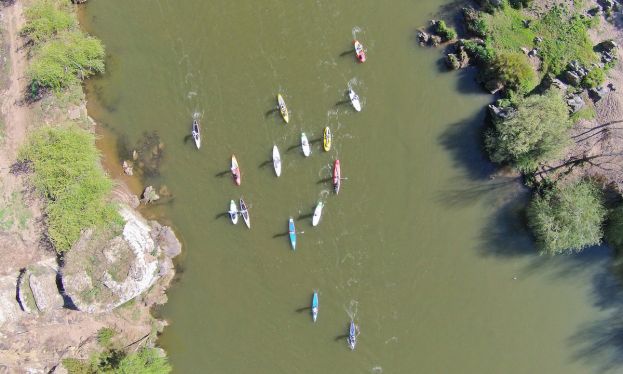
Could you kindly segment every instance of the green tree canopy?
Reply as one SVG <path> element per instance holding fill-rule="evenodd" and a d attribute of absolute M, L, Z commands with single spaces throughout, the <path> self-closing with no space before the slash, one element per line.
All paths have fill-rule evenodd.
<path fill-rule="evenodd" d="M 538 83 L 538 78 L 528 59 L 523 53 L 515 52 L 503 52 L 496 55 L 491 66 L 491 74 L 504 84 L 506 88 L 522 93 L 527 93 L 536 87 Z"/>
<path fill-rule="evenodd" d="M 508 163 L 524 172 L 533 171 L 539 163 L 559 156 L 562 151 L 569 141 L 568 131 L 570 124 L 567 106 L 559 90 L 551 90 L 542 95 L 531 95 L 525 98 L 518 98 L 516 104 L 516 112 L 509 119 L 496 121 L 493 128 L 485 133 L 485 146 L 489 153 L 491 160 L 497 163 Z"/>
<path fill-rule="evenodd" d="M 528 208 L 528 224 L 535 236 L 540 250 L 550 254 L 556 254 L 573 251 L 579 251 L 589 246 L 599 244 L 603 235 L 602 224 L 606 214 L 606 210 L 603 205 L 601 191 L 591 181 L 580 181 L 562 188 L 554 188 L 541 194 L 535 194 Z"/>

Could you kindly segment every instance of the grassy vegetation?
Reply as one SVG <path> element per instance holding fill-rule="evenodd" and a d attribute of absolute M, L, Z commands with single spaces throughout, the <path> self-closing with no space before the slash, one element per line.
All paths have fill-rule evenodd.
<path fill-rule="evenodd" d="M 26 228 L 28 221 L 31 217 L 31 213 L 30 212 L 24 203 L 22 194 L 15 190 L 11 195 L 10 199 L 7 203 L 0 207 L 0 229 L 6 231 L 16 228 L 22 230 Z"/>
<path fill-rule="evenodd" d="M 457 35 L 456 31 L 452 28 L 448 27 L 445 22 L 446 21 L 441 20 L 436 23 L 434 32 L 441 37 L 443 41 L 446 41 L 454 39 L 458 36 Z"/>
<path fill-rule="evenodd" d="M 557 254 L 567 252 L 577 252 L 589 246 L 599 244 L 603 235 L 602 226 L 606 213 L 602 200 L 602 193 L 596 185 L 589 181 L 580 181 L 574 184 L 561 188 L 554 188 L 534 197 L 528 208 L 528 223 L 536 238 L 539 248 L 544 252 L 550 254 Z"/>
<path fill-rule="evenodd" d="M 561 73 L 570 61 L 577 60 L 583 65 L 587 65 L 598 60 L 587 33 L 592 21 L 575 14 L 575 10 L 561 5 L 553 6 L 549 11 L 538 18 L 534 18 L 522 9 L 516 9 L 510 6 L 507 0 L 503 0 L 503 6 L 490 14 L 482 13 L 478 21 L 484 24 L 485 44 L 488 51 L 494 58 L 505 53 L 521 53 L 521 48 L 531 49 L 537 46 L 539 56 L 542 61 L 541 76 L 549 72 L 556 75 Z M 535 42 L 537 37 L 542 39 L 539 43 Z"/>
<path fill-rule="evenodd" d="M 32 40 L 35 44 L 43 42 L 52 38 L 60 32 L 66 30 L 74 29 L 76 26 L 75 18 L 71 16 L 70 4 L 70 0 L 39 0 L 25 10 L 25 25 L 21 31 L 22 35 Z"/>
<path fill-rule="evenodd" d="M 98 342 L 101 346 L 106 347 L 110 346 L 112 342 L 112 338 L 116 335 L 116 331 L 115 330 L 111 328 L 105 327 L 106 328 L 101 328 L 97 333 L 97 338 Z"/>
<path fill-rule="evenodd" d="M 39 130 L 32 135 L 28 144 L 20 153 L 21 160 L 31 160 L 35 172 L 33 181 L 35 186 L 48 200 L 46 211 L 48 219 L 48 232 L 57 251 L 61 253 L 69 249 L 79 237 L 82 229 L 89 227 L 109 227 L 116 224 L 121 224 L 122 220 L 114 206 L 106 200 L 112 188 L 112 182 L 104 173 L 99 163 L 99 153 L 94 144 L 94 136 L 90 133 L 75 127 L 47 128 Z"/>
<path fill-rule="evenodd" d="M 89 360 L 65 359 L 61 362 L 69 374 L 102 374 L 106 373 L 125 374 L 165 374 L 171 372 L 171 368 L 166 357 L 160 357 L 158 351 L 154 348 L 143 348 L 133 353 L 127 353 L 121 350 L 111 348 L 103 352 L 93 355 Z"/>
<path fill-rule="evenodd" d="M 583 119 L 588 120 L 594 119 L 596 115 L 596 111 L 594 106 L 592 105 L 588 105 L 586 106 L 570 116 L 571 123 L 575 123 L 574 124 Z"/>
<path fill-rule="evenodd" d="M 76 27 L 76 21 L 69 0 L 36 0 L 26 11 L 27 22 L 21 33 L 34 42 L 33 59 L 28 72 L 31 83 L 31 96 L 36 97 L 41 89 L 49 89 L 59 91 L 76 84 L 94 74 L 103 72 L 105 52 L 102 42 L 85 34 Z"/>
<path fill-rule="evenodd" d="M 492 161 L 499 163 L 507 163 L 524 172 L 531 172 L 537 167 L 538 163 L 558 157 L 569 141 L 568 131 L 570 124 L 568 117 L 568 109 L 559 90 L 552 89 L 543 95 L 531 95 L 527 97 L 515 97 L 513 101 L 516 108 L 516 113 L 506 120 L 496 121 L 493 128 L 485 133 L 485 145 Z"/>
<path fill-rule="evenodd" d="M 90 37 L 79 31 L 68 31 L 62 33 L 56 38 L 45 43 L 36 50 L 34 59 L 29 69 L 29 76 L 31 80 L 33 89 L 43 87 L 58 91 L 93 75 L 104 71 L 104 49 L 102 44 L 98 39 Z"/>

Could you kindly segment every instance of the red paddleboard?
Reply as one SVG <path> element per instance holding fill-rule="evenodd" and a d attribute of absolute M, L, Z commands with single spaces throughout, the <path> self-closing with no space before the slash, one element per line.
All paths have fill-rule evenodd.
<path fill-rule="evenodd" d="M 353 43 L 358 61 L 362 63 L 366 61 L 366 56 L 363 45 L 357 40 L 354 40 Z"/>
<path fill-rule="evenodd" d="M 333 184 L 335 193 L 338 194 L 340 189 L 341 181 L 341 175 L 340 162 L 341 161 L 337 160 L 334 162 L 333 175 Z"/>
<path fill-rule="evenodd" d="M 232 155 L 231 165 L 231 169 L 234 180 L 237 185 L 241 185 L 241 175 L 240 171 L 236 157 Z"/>

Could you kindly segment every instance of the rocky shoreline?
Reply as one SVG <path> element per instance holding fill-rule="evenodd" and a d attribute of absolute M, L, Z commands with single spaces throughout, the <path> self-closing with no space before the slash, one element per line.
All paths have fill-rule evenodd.
<path fill-rule="evenodd" d="M 29 166 L 17 163 L 19 151 L 32 130 L 55 123 L 75 122 L 94 130 L 94 126 L 86 111 L 86 99 L 81 89 L 75 91 L 70 99 L 54 93 L 33 102 L 24 98 L 27 87 L 26 71 L 29 61 L 27 47 L 20 33 L 24 20 L 24 1 L 5 2 L 0 9 L 3 27 L 3 68 L 10 73 L 2 77 L 2 126 L 0 130 L 0 202 L 5 209 L 0 211 L 0 255 L 4 256 L 0 269 L 0 373 L 27 372 L 34 373 L 67 372 L 61 363 L 64 358 L 87 359 L 94 353 L 103 350 L 96 337 L 102 328 L 113 329 L 117 335 L 115 339 L 123 346 L 130 344 L 154 346 L 157 333 L 164 327 L 165 322 L 157 320 L 150 314 L 152 306 L 166 302 L 166 290 L 175 273 L 173 258 L 181 252 L 181 245 L 171 228 L 143 218 L 137 209 L 138 197 L 134 196 L 119 181 L 111 199 L 118 204 L 123 223 L 119 233 L 105 233 L 90 229 L 83 230 L 80 238 L 67 253 L 60 255 L 53 250 L 46 232 L 45 202 L 31 186 Z"/>

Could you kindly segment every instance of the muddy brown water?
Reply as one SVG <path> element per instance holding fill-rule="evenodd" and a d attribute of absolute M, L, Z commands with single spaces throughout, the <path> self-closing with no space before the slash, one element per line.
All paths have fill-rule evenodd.
<path fill-rule="evenodd" d="M 440 50 L 417 48 L 413 30 L 439 12 L 457 7 L 440 0 L 383 2 L 312 1 L 92 0 L 82 10 L 83 27 L 104 41 L 109 55 L 106 75 L 87 84 L 91 115 L 98 121 L 107 163 L 112 174 L 119 175 L 118 150 L 138 143 L 145 132 L 156 131 L 165 148 L 158 172 L 146 176 L 143 183 L 168 186 L 174 199 L 148 212 L 172 222 L 184 243 L 184 255 L 178 260 L 179 280 L 169 291 L 169 302 L 160 314 L 170 322 L 160 339 L 177 373 L 582 373 L 617 363 L 618 351 L 609 339 L 613 281 L 604 270 L 609 250 L 600 247 L 584 255 L 550 259 L 537 256 L 521 221 L 527 193 L 513 179 L 488 179 L 493 169 L 480 152 L 479 134 L 486 104 L 492 99 L 476 86 L 472 69 L 449 74 L 439 67 Z M 232 225 L 225 214 L 230 200 L 242 197 L 249 203 L 253 229 Z M 339 158 L 345 178 L 339 195 L 332 194 L 329 179 L 333 161 Z M 291 111 L 291 124 L 285 125 L 274 110 L 276 93 L 282 92 Z M 351 353 L 344 337 L 351 317 L 361 327 L 357 349 Z M 201 151 L 188 138 L 192 115 L 200 116 L 203 131 Z M 368 62 L 358 65 L 350 52 L 353 35 L 362 41 L 368 50 Z M 242 187 L 236 187 L 227 171 L 231 155 L 236 154 L 242 170 Z M 282 150 L 283 174 L 277 179 L 269 162 L 274 143 Z M 294 217 L 300 233 L 296 252 L 291 251 L 287 235 L 288 217 Z M 356 114 L 345 100 L 348 85 L 361 95 L 364 111 Z M 334 134 L 333 149 L 324 153 L 319 142 L 324 126 L 330 126 Z M 319 321 L 312 323 L 309 306 L 314 289 L 320 291 Z M 312 157 L 305 158 L 298 147 L 301 131 L 312 139 Z M 326 202 L 320 226 L 311 228 L 311 215 L 318 200 Z"/>

